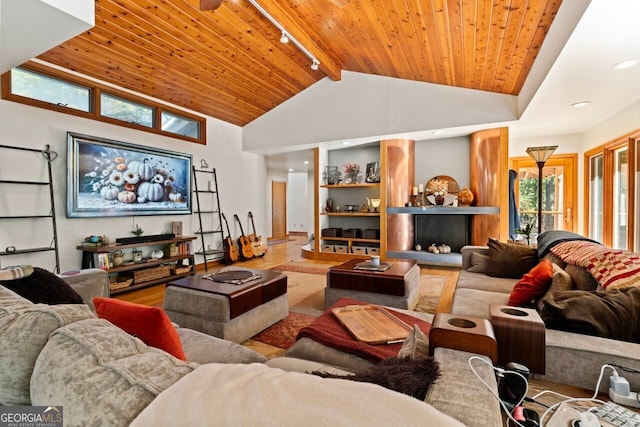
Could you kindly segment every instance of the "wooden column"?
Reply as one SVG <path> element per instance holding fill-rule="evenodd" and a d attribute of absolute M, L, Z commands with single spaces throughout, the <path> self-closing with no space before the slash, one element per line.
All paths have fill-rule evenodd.
<path fill-rule="evenodd" d="M 496 128 L 476 132 L 470 135 L 470 188 L 475 197 L 474 204 L 478 206 L 497 206 L 501 209 L 499 215 L 476 215 L 472 218 L 471 227 L 471 245 L 486 245 L 489 237 L 499 238 L 505 242 L 508 238 L 508 224 L 509 206 L 508 183 L 508 128 Z"/>
<path fill-rule="evenodd" d="M 387 216 L 386 206 L 395 207 L 402 207 L 409 199 L 415 178 L 415 141 L 406 139 L 381 140 L 381 169 L 382 173 L 381 180 L 381 195 L 385 195 L 386 200 L 381 205 L 386 207 L 381 212 L 381 254 L 386 258 L 386 251 L 394 251 L 409 250 L 413 248 L 414 237 L 413 224 L 413 216 L 409 214 L 396 214 Z"/>

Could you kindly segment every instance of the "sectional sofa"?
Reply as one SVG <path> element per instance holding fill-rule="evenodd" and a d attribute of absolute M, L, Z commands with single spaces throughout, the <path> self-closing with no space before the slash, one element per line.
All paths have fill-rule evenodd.
<path fill-rule="evenodd" d="M 492 390 L 487 390 L 471 371 L 468 362 L 472 354 L 439 348 L 435 355 L 440 365 L 441 376 L 432 387 L 424 402 L 370 383 L 323 378 L 305 373 L 318 370 L 346 374 L 350 371 L 307 360 L 285 357 L 269 360 L 245 347 L 184 328 L 178 330 L 188 361 L 182 361 L 161 350 L 150 347 L 107 321 L 96 317 L 89 304 L 50 305 L 34 304 L 0 285 L 0 405 L 62 406 L 66 426 L 103 425 L 304 425 L 384 425 L 493 426 L 502 424 L 498 404 L 492 394 L 497 388 L 493 369 L 484 363 L 476 363 L 474 367 Z M 65 278 L 89 303 L 94 296 L 105 296 L 108 292 L 107 276 L 102 270 L 92 269 Z"/>
<path fill-rule="evenodd" d="M 546 348 L 546 372 L 538 378 L 558 383 L 594 390 L 603 364 L 612 364 L 637 368 L 640 364 L 640 344 L 546 328 L 545 332 Z M 467 246 L 462 249 L 462 270 L 458 280 L 451 307 L 451 313 L 490 319 L 489 305 L 507 305 L 511 291 L 518 280 L 513 278 L 493 277 L 481 272 L 472 272 L 474 264 L 474 254 L 489 256 L 489 248 L 484 246 Z M 632 390 L 640 390 L 640 375 L 624 375 L 630 383 Z M 600 392 L 608 392 L 609 384 L 608 378 L 610 371 L 600 385 Z"/>

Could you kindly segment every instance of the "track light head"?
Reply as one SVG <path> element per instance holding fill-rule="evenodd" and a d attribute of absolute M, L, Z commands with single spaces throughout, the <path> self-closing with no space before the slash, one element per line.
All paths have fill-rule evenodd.
<path fill-rule="evenodd" d="M 283 44 L 287 44 L 289 42 L 289 38 L 285 32 L 283 31 L 281 36 L 280 41 Z"/>
<path fill-rule="evenodd" d="M 319 62 L 315 59 L 314 58 L 310 67 L 314 71 L 318 70 L 319 66 Z"/>

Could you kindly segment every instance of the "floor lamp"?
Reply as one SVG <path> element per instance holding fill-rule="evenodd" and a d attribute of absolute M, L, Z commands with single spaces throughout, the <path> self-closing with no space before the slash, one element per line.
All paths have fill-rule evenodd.
<path fill-rule="evenodd" d="M 526 149 L 527 154 L 536 162 L 539 171 L 538 176 L 538 236 L 541 232 L 542 224 L 542 174 L 543 168 L 546 162 L 551 156 L 558 146 L 542 146 L 540 147 L 530 147 Z"/>

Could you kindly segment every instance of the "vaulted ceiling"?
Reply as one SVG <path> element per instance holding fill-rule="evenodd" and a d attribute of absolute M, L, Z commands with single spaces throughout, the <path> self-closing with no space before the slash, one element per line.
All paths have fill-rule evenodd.
<path fill-rule="evenodd" d="M 200 0 L 95 0 L 96 27 L 39 56 L 42 60 L 238 125 L 243 126 L 324 78 L 339 80 L 341 70 L 345 70 L 515 95 L 519 93 L 562 0 L 259 0 L 259 4 L 320 61 L 319 70 L 312 71 L 310 59 L 291 43 L 280 44 L 280 31 L 246 0 L 225 0 L 215 11 L 200 11 Z"/>

